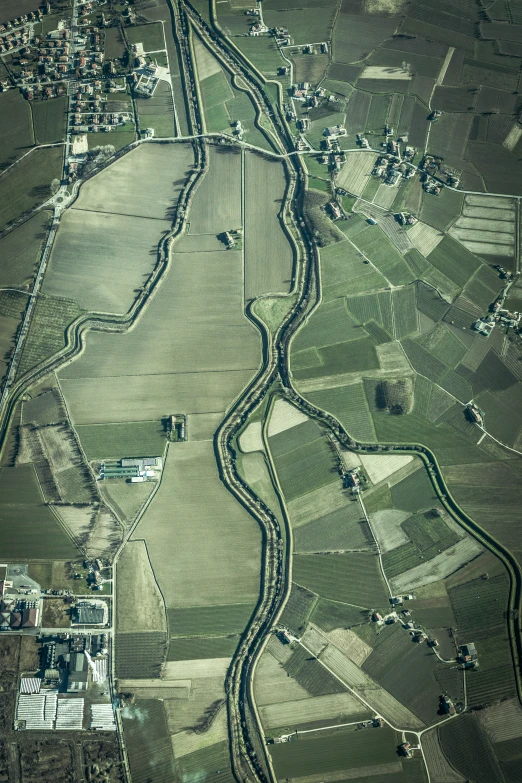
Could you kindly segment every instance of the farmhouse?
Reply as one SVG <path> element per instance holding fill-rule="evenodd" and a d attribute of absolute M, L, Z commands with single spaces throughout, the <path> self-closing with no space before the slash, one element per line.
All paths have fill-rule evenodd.
<path fill-rule="evenodd" d="M 478 656 L 476 648 L 474 643 L 468 643 L 468 644 L 459 646 L 458 651 L 458 660 L 463 663 L 465 668 L 475 668 L 479 666 L 478 660 Z"/>
<path fill-rule="evenodd" d="M 268 32 L 269 28 L 265 25 L 259 22 L 252 25 L 249 32 L 249 36 L 258 36 Z"/>
<path fill-rule="evenodd" d="M 384 182 L 384 184 L 385 184 L 392 187 L 397 185 L 398 182 L 400 178 L 400 173 L 396 170 L 390 170 Z"/>
<path fill-rule="evenodd" d="M 405 225 L 414 225 L 419 221 L 416 217 L 410 213 L 399 212 L 394 216 L 400 224 L 404 226 Z"/>
<path fill-rule="evenodd" d="M 332 219 L 335 220 L 339 218 L 340 218 L 341 214 L 340 208 L 339 208 L 338 204 L 332 201 L 328 203 L 328 207 L 330 211 Z"/>
<path fill-rule="evenodd" d="M 324 135 L 332 137 L 336 137 L 345 136 L 347 132 L 343 125 L 336 125 L 325 128 Z"/>
<path fill-rule="evenodd" d="M 455 709 L 452 701 L 447 695 L 442 695 L 440 698 L 440 705 L 441 709 L 445 714 L 450 715 L 455 715 Z"/>
<path fill-rule="evenodd" d="M 485 321 L 481 319 L 476 320 L 472 326 L 473 330 L 487 337 L 489 336 L 495 324 L 494 321 L 488 321 L 490 320 Z"/>

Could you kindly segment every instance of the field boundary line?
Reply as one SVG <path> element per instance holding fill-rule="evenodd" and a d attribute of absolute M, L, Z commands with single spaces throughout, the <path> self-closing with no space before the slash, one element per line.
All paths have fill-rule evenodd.
<path fill-rule="evenodd" d="M 383 563 L 381 548 L 379 542 L 374 533 L 372 526 L 362 499 L 361 492 L 359 492 L 357 496 L 361 506 L 361 508 L 369 528 L 374 539 L 377 550 L 381 572 L 389 593 L 390 598 L 393 597 L 393 593 L 390 584 L 386 575 Z"/>

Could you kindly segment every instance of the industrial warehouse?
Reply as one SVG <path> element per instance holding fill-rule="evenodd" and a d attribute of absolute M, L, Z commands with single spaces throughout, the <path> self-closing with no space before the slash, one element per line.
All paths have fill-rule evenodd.
<path fill-rule="evenodd" d="M 72 635 L 64 633 L 54 636 L 46 636 L 34 641 L 43 643 L 40 649 L 40 670 L 30 676 L 23 672 L 20 679 L 14 724 L 15 730 L 93 730 L 116 731 L 113 707 L 108 700 L 109 652 L 107 634 Z"/>

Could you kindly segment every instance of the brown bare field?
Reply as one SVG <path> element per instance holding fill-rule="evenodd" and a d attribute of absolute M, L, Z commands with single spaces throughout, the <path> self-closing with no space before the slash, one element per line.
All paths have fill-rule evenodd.
<path fill-rule="evenodd" d="M 268 436 L 272 437 L 277 434 L 291 428 L 308 420 L 308 417 L 291 404 L 281 399 L 277 399 L 273 406 L 268 428 Z"/>
<path fill-rule="evenodd" d="M 44 600 L 44 606 L 42 618 L 42 626 L 49 628 L 57 627 L 62 628 L 68 628 L 71 624 L 71 609 L 69 605 L 65 604 L 64 600 L 60 598 L 53 599 L 49 598 Z"/>
<path fill-rule="evenodd" d="M 170 220 L 149 219 L 130 215 L 110 214 L 105 211 L 89 211 L 76 208 L 66 211 L 62 219 L 45 278 L 43 289 L 46 294 L 63 298 L 73 299 L 84 309 L 96 312 L 123 313 L 129 309 L 156 262 L 158 244 L 162 236 L 170 230 Z"/>
<path fill-rule="evenodd" d="M 71 505 L 60 505 L 55 508 L 55 512 L 74 538 L 83 542 L 88 540 L 90 532 L 94 524 L 96 512 L 92 505 L 78 507 Z"/>
<path fill-rule="evenodd" d="M 263 725 L 268 728 L 290 725 L 297 725 L 311 721 L 334 719 L 340 722 L 346 721 L 346 717 L 366 711 L 362 704 L 349 693 L 338 693 L 273 704 L 261 707 L 260 712 Z"/>
<path fill-rule="evenodd" d="M 209 606 L 226 603 L 255 601 L 259 592 L 260 536 L 256 523 L 225 488 L 219 479 L 212 443 L 204 441 L 170 445 L 160 488 L 135 531 L 134 538 L 146 540 L 151 562 L 167 606 L 174 607 Z"/>
<path fill-rule="evenodd" d="M 372 651 L 372 647 L 365 643 L 359 636 L 349 629 L 343 629 L 339 628 L 332 631 L 327 634 L 328 639 L 340 650 L 359 666 L 361 666 Z"/>
<path fill-rule="evenodd" d="M 265 649 L 257 665 L 254 683 L 254 691 L 256 703 L 260 706 L 272 704 L 277 704 L 309 698 L 309 693 L 292 678 L 287 676 L 287 673 L 280 663 Z"/>
<path fill-rule="evenodd" d="M 175 758 L 181 758 L 186 755 L 226 740 L 228 735 L 227 713 L 223 704 L 212 722 L 209 729 L 202 733 L 196 733 L 190 730 L 181 732 L 172 736 L 173 749 Z"/>
<path fill-rule="evenodd" d="M 72 210 L 86 210 L 155 219 L 170 220 L 172 207 L 193 164 L 193 152 L 190 144 L 175 143 L 177 144 L 145 144 L 130 152 L 89 180 L 82 186 L 80 195 Z"/>
<path fill-rule="evenodd" d="M 136 540 L 127 543 L 117 563 L 117 600 L 118 610 L 116 614 L 117 632 L 162 631 L 166 632 L 166 615 L 162 597 L 157 585 L 144 541 Z"/>
<path fill-rule="evenodd" d="M 289 291 L 293 260 L 291 247 L 278 219 L 286 186 L 284 170 L 281 163 L 269 161 L 259 155 L 247 154 L 244 159 L 245 173 L 245 191 L 244 195 L 245 213 L 245 229 L 244 233 L 245 251 L 245 299 L 249 300 L 265 293 L 285 293 Z"/>
<path fill-rule="evenodd" d="M 190 213 L 190 234 L 212 234 L 216 235 L 228 230 L 240 227 L 242 222 L 241 195 L 242 158 L 240 153 L 231 150 L 209 147 L 209 154 L 210 166 L 194 197 Z M 226 191 L 226 199 L 222 196 Z"/>
<path fill-rule="evenodd" d="M 174 689 L 170 688 L 161 690 L 161 697 L 165 699 L 165 705 L 170 733 L 174 734 L 197 724 L 206 709 L 213 703 L 224 697 L 223 677 L 210 677 L 208 678 L 199 678 L 187 681 L 188 685 L 183 698 L 175 698 L 171 695 Z M 167 681 L 165 685 L 171 685 Z"/>

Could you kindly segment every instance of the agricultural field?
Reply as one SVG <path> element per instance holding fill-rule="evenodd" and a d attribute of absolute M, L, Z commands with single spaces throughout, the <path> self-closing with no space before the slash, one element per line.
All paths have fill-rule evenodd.
<path fill-rule="evenodd" d="M 518 481 L 507 478 L 519 472 L 516 456 L 497 447 L 465 418 L 464 405 L 475 396 L 485 413 L 486 430 L 512 449 L 522 438 L 518 413 L 521 376 L 517 365 L 521 350 L 514 336 L 497 330 L 486 342 L 470 328 L 476 318 L 484 315 L 502 288 L 502 281 L 491 265 L 492 256 L 474 252 L 461 241 L 444 233 L 459 215 L 482 220 L 488 199 L 492 200 L 488 215 L 497 210 L 504 224 L 511 225 L 510 200 L 484 196 L 468 196 L 444 190 L 440 199 L 426 197 L 422 215 L 425 226 L 424 236 L 417 232 L 415 254 L 398 250 L 378 226 L 369 226 L 359 213 L 339 224 L 348 239 L 321 250 L 322 302 L 293 340 L 290 359 L 295 385 L 310 402 L 335 415 L 352 436 L 366 443 L 418 441 L 433 449 L 461 503 L 479 523 L 502 537 L 507 545 L 521 551 L 512 517 L 519 498 Z M 491 504 L 487 490 L 479 491 L 480 475 L 492 467 L 498 454 L 510 471 L 497 471 L 504 490 L 505 511 Z M 398 382 L 409 391 L 400 415 L 391 415 L 383 402 L 383 386 Z M 400 570 L 402 562 L 414 567 L 416 551 L 408 544 L 394 567 Z M 378 365 L 360 363 L 360 348 L 364 345 L 368 355 L 371 342 Z M 461 543 L 456 550 L 456 558 L 474 555 L 468 543 Z M 400 286 L 391 295 L 386 290 L 388 281 Z M 439 573 L 438 566 L 431 576 L 442 579 L 445 569 Z"/>
<path fill-rule="evenodd" d="M 157 421 L 143 421 L 134 423 L 78 426 L 77 430 L 86 456 L 89 460 L 102 459 L 115 459 L 138 454 L 142 456 L 157 456 L 162 455 L 166 445 L 166 435 L 161 422 Z"/>
<path fill-rule="evenodd" d="M 280 203 L 286 186 L 285 171 L 281 164 L 270 162 L 260 156 L 254 155 L 246 155 L 243 163 L 245 182 L 244 196 L 245 214 L 244 252 L 245 256 L 245 302 L 267 293 L 288 293 L 293 272 L 293 255 L 292 248 L 283 228 Z M 260 237 L 264 237 L 264 241 L 260 243 Z"/>
<path fill-rule="evenodd" d="M 171 780 L 174 773 L 174 763 L 171 740 L 169 734 L 165 709 L 162 701 L 153 699 L 140 699 L 134 705 L 126 707 L 123 712 L 122 719 L 126 738 L 129 748 L 129 759 L 132 777 L 138 783 L 146 783 L 152 780 L 153 783 L 166 783 Z M 150 775 L 151 765 L 154 770 L 152 779 Z"/>
<path fill-rule="evenodd" d="M 165 81 L 161 81 L 157 86 L 152 97 L 148 98 L 143 98 L 137 97 L 135 100 L 141 128 L 154 128 L 154 137 L 174 137 L 176 133 L 175 111 L 171 85 Z"/>
<path fill-rule="evenodd" d="M 165 41 L 163 33 L 163 25 L 159 22 L 145 25 L 137 25 L 127 29 L 126 34 L 128 39 L 131 44 L 138 43 L 143 43 L 143 48 L 146 53 L 155 52 L 165 49 Z"/>
<path fill-rule="evenodd" d="M 388 601 L 380 574 L 376 555 L 363 553 L 349 553 L 351 554 L 309 555 L 294 555 L 294 580 L 300 585 L 313 591 L 325 598 L 354 605 L 360 608 L 369 607 L 384 607 Z"/>
<path fill-rule="evenodd" d="M 0 230 L 4 229 L 22 215 L 29 212 L 51 197 L 51 183 L 55 180 L 59 183 L 62 173 L 63 151 L 61 147 L 37 149 L 4 174 L 0 181 Z"/>
<path fill-rule="evenodd" d="M 3 521 L 4 547 L 5 559 L 17 561 L 47 558 L 68 560 L 78 555 L 78 550 L 52 511 L 45 503 L 36 472 L 32 464 L 15 467 L 2 467 L 0 475 L 0 517 Z"/>
<path fill-rule="evenodd" d="M 519 522 L 522 499 L 522 342 L 506 321 L 481 327 L 505 292 L 507 309 L 520 310 L 518 270 L 520 237 L 522 15 L 514 2 L 359 0 L 264 1 L 256 18 L 242 0 L 192 3 L 254 70 L 267 95 L 310 122 L 304 134 L 313 149 L 299 157 L 310 175 L 292 208 L 318 246 L 308 314 L 278 358 L 287 363 L 294 389 L 310 407 L 277 399 L 281 374 L 233 444 L 237 473 L 275 513 L 288 540 L 291 591 L 278 623 L 299 639 L 287 644 L 273 633 L 258 662 L 253 687 L 265 737 L 293 736 L 268 747 L 278 779 L 314 783 L 354 780 L 385 783 L 519 780 L 522 730 L 507 624 L 509 580 L 501 562 L 448 513 L 453 501 L 522 563 Z M 174 240 L 161 282 L 131 328 L 123 333 L 86 329 L 79 354 L 35 389 L 23 389 L 3 455 L 0 481 L 5 557 L 35 561 L 36 571 L 54 581 L 50 557 L 63 564 L 84 554 L 113 552 L 125 531 L 132 531 L 116 567 L 115 663 L 119 690 L 134 694 L 122 714 L 133 783 L 232 781 L 224 684 L 227 669 L 259 597 L 263 544 L 258 524 L 227 490 L 216 465 L 215 432 L 267 357 L 278 352 L 257 330 L 252 312 L 273 332 L 298 297 L 289 293 L 300 270 L 295 228 L 285 231 L 282 209 L 294 159 L 273 159 L 234 145 L 208 146 L 208 168 L 195 189 L 183 234 Z M 185 142 L 141 145 L 83 184 L 72 206 L 63 213 L 17 373 L 17 381 L 64 347 L 71 323 L 92 313 L 127 314 L 158 261 L 158 246 L 171 230 L 182 188 L 193 168 L 194 150 Z M 0 177 L 0 231 L 47 199 L 58 186 L 62 168 L 66 98 L 31 102 L 9 88 L 0 98 L 3 169 L 31 149 L 31 154 Z M 103 30 L 106 59 L 126 60 L 124 38 L 143 47 L 171 72 L 150 100 L 135 99 L 140 128 L 153 127 L 158 138 L 190 135 L 169 2 L 136 0 L 136 23 Z M 231 74 L 199 37 L 194 20 L 188 33 L 203 132 L 236 134 L 239 121 L 245 141 L 273 153 L 271 119 L 258 113 L 246 80 Z M 16 289 L 0 301 L 0 346 L 4 373 L 50 219 L 43 211 L 0 237 L 0 283 Z M 371 173 L 390 136 L 412 147 L 415 168 L 426 154 L 437 156 L 431 173 L 444 186 L 436 196 L 418 173 L 391 188 Z M 81 453 L 92 463 L 129 456 L 164 456 L 161 481 L 138 484 L 87 481 Z M 410 760 L 399 757 L 400 731 L 344 726 L 377 714 L 404 730 L 435 726 Z M 338 173 L 320 161 L 328 130 L 344 124 Z M 310 406 L 330 414 L 355 442 L 354 452 L 337 446 Z M 167 442 L 164 422 L 174 412 L 188 415 L 188 442 Z M 455 664 L 456 645 L 475 642 L 481 667 L 464 671 Z M 434 456 L 447 488 L 439 495 L 426 464 L 408 448 L 415 445 Z M 272 34 L 248 35 L 255 22 L 287 28 L 291 40 L 283 48 Z M 309 105 L 291 98 L 290 83 L 309 82 L 317 93 Z M 443 692 L 467 712 L 448 723 L 438 700 Z M 414 642 L 406 618 L 438 641 L 439 658 L 429 644 Z M 132 123 L 111 135 L 116 150 L 136 139 Z M 64 2 L 39 27 L 45 35 L 67 9 Z M 394 608 L 393 595 L 404 595 L 404 614 L 379 620 Z M 227 251 L 222 234 L 238 228 L 244 235 Z M 351 491 L 345 471 L 361 472 L 360 493 Z M 30 783 L 28 752 L 20 750 L 21 774 Z M 327 201 L 338 198 L 343 215 L 334 221 Z M 401 210 L 419 218 L 415 225 L 401 226 Z M 297 139 L 295 121 L 289 120 L 292 152 Z M 481 409 L 480 424 L 470 414 L 471 401 Z M 367 135 L 369 150 L 362 150 L 356 134 Z"/>
<path fill-rule="evenodd" d="M 63 140 L 65 135 L 67 111 L 67 97 L 59 97 L 43 102 L 36 102 L 32 108 L 36 139 L 36 143 L 41 144 L 55 143 Z"/>
<path fill-rule="evenodd" d="M 407 631 L 399 624 L 395 624 L 389 628 L 385 628 L 378 636 L 373 650 L 362 665 L 362 669 L 398 700 L 412 711 L 417 717 L 428 725 L 440 721 L 438 716 L 440 687 L 436 679 L 436 672 L 443 666 L 432 652 L 423 645 L 416 644 Z"/>
<path fill-rule="evenodd" d="M 467 779 L 471 778 L 480 783 L 500 782 L 504 780 L 502 773 L 486 734 L 482 729 L 475 714 L 461 716 L 454 724 L 449 724 L 438 729 L 441 747 L 444 754 L 454 768 Z"/>
<path fill-rule="evenodd" d="M 258 592 L 259 568 L 259 533 L 255 523 L 227 492 L 219 480 L 211 442 L 183 444 L 178 449 L 171 443 L 165 465 L 161 485 L 150 506 L 135 531 L 134 538 L 146 540 L 152 566 L 167 607 L 180 608 L 216 605 L 251 601 L 252 609 Z M 176 570 L 171 569 L 173 556 L 177 564 Z M 218 517 L 223 521 L 219 527 L 215 523 Z M 167 545 L 168 541 L 172 542 L 171 553 Z M 205 483 L 201 479 L 202 474 L 206 476 Z"/>
<path fill-rule="evenodd" d="M 31 109 L 29 104 L 17 90 L 10 90 L 3 93 L 0 97 L 0 137 L 2 141 L 2 153 L 0 167 L 2 169 L 6 168 L 25 153 L 35 143 L 31 119 Z"/>
<path fill-rule="evenodd" d="M 0 271 L 0 286 L 5 287 L 15 287 L 19 288 L 30 284 L 36 271 L 37 266 L 50 223 L 51 212 L 43 210 L 35 215 L 15 229 L 5 234 L 0 240 L 0 252 L 2 259 L 2 265 Z"/>
<path fill-rule="evenodd" d="M 321 732 L 321 736 L 305 736 L 296 741 L 271 747 L 271 753 L 277 775 L 281 778 L 292 776 L 322 775 L 334 772 L 341 774 L 343 770 L 352 770 L 357 769 L 364 774 L 365 768 L 372 767 L 374 774 L 384 773 L 386 779 L 387 773 L 401 771 L 400 763 L 396 754 L 396 735 L 390 728 L 382 728 L 377 739 L 370 730 L 359 732 L 352 728 L 336 732 Z"/>
<path fill-rule="evenodd" d="M 147 145 L 130 153 L 98 176 L 96 189 L 92 180 L 85 185 L 73 208 L 64 215 L 53 249 L 43 290 L 50 295 L 66 298 L 76 298 L 82 308 L 91 311 L 121 313 L 127 311 L 155 265 L 159 240 L 170 230 L 172 216 L 191 157 L 190 147 L 176 144 L 165 147 Z M 145 171 L 164 172 L 163 182 L 157 177 L 152 201 L 127 196 L 122 204 L 117 198 L 127 186 L 133 192 Z M 97 283 L 85 287 L 86 275 Z M 167 173 L 165 167 L 167 163 L 175 169 Z M 158 221 L 158 213 L 166 217 Z"/>
<path fill-rule="evenodd" d="M 163 599 L 156 583 L 144 540 L 138 540 L 127 543 L 117 565 L 117 583 L 118 593 L 116 599 L 118 603 L 117 622 L 117 630 L 119 634 L 130 633 L 166 631 L 166 617 Z"/>
<path fill-rule="evenodd" d="M 27 372 L 65 347 L 66 342 L 65 333 L 66 328 L 81 315 L 82 311 L 75 301 L 51 297 L 41 297 L 37 302 L 33 312 L 30 330 L 24 343 L 18 367 L 17 377 L 21 377 Z"/>
<path fill-rule="evenodd" d="M 194 36 L 193 41 L 196 64 L 199 80 L 199 87 L 202 99 L 206 127 L 209 132 L 222 132 L 231 135 L 239 121 L 245 141 L 271 151 L 274 147 L 265 133 L 260 130 L 259 125 L 266 124 L 266 116 L 257 117 L 258 111 L 245 82 L 225 69 L 214 55 L 198 37 Z"/>

